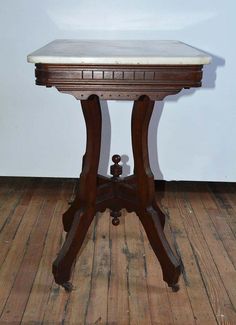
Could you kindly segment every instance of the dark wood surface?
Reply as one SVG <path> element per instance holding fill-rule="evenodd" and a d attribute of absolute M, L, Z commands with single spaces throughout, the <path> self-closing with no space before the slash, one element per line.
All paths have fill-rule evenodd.
<path fill-rule="evenodd" d="M 63 215 L 64 230 L 68 233 L 66 239 L 53 265 L 53 272 L 56 283 L 60 284 L 68 291 L 72 290 L 72 285 L 69 281 L 75 260 L 85 238 L 87 231 L 97 211 L 103 212 L 108 207 L 112 218 L 112 224 L 116 226 L 120 223 L 121 210 L 125 208 L 128 212 L 135 212 L 142 224 L 152 247 L 162 267 L 163 279 L 174 291 L 178 290 L 178 279 L 183 269 L 183 265 L 177 254 L 171 248 L 164 234 L 165 215 L 159 207 L 155 199 L 154 178 L 149 164 L 148 143 L 148 128 L 155 101 L 164 99 L 168 95 L 177 94 L 181 89 L 201 86 L 202 70 L 202 65 L 121 65 L 80 65 L 36 64 L 36 84 L 49 87 L 54 86 L 61 92 L 67 93 L 80 100 L 87 128 L 87 145 L 83 160 L 83 166 L 80 178 L 79 189 L 70 207 Z M 119 164 L 119 155 L 112 156 L 114 164 L 111 168 L 112 177 L 108 178 L 97 174 L 100 155 L 101 135 L 102 120 L 101 115 L 100 99 L 127 99 L 134 100 L 131 123 L 132 143 L 134 162 L 134 174 L 128 177 L 121 178 L 122 168 Z"/>
<path fill-rule="evenodd" d="M 80 100 L 86 99 L 91 95 L 96 95 L 101 99 L 132 100 L 136 100 L 142 95 L 146 95 L 153 100 L 162 100 L 165 96 L 178 93 L 182 88 L 201 87 L 202 71 L 202 65 L 174 65 L 170 66 L 162 65 L 80 65 L 36 64 L 36 68 L 35 72 L 36 78 L 36 84 L 50 87 L 55 86 L 59 91 L 68 93 L 73 95 Z"/>
<path fill-rule="evenodd" d="M 180 278 L 181 291 L 173 293 L 162 280 L 162 272 L 142 225 L 135 213 L 128 213 L 123 209 L 119 227 L 115 227 L 111 224 L 108 209 L 103 213 L 97 213 L 90 226 L 76 263 L 72 278 L 74 290 L 68 294 L 65 290 L 56 284 L 50 271 L 52 260 L 60 248 L 65 237 L 61 224 L 61 216 L 68 206 L 68 202 L 74 197 L 77 180 L 22 178 L 0 178 L 0 324 L 24 325 L 35 324 L 67 324 L 71 325 L 98 324 L 118 325 L 136 324 L 145 325 L 162 324 L 200 325 L 225 324 L 235 325 L 236 321 L 236 300 L 235 289 L 236 267 L 236 183 L 167 182 L 164 191 L 156 191 L 156 197 L 166 215 L 165 235 L 170 239 L 170 234 L 174 235 L 174 244 L 185 266 L 184 276 Z"/>

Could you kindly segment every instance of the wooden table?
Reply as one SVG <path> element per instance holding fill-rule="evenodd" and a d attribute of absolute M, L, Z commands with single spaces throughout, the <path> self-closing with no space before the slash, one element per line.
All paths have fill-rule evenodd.
<path fill-rule="evenodd" d="M 63 226 L 68 235 L 53 265 L 53 272 L 56 283 L 63 286 L 68 291 L 72 290 L 72 285 L 69 281 L 72 267 L 96 212 L 109 208 L 113 225 L 118 226 L 121 208 L 125 208 L 129 212 L 134 211 L 139 218 L 146 232 L 151 245 L 161 265 L 163 273 L 163 279 L 175 291 L 179 289 L 177 284 L 182 268 L 181 261 L 172 250 L 164 234 L 165 216 L 159 207 L 155 199 L 154 178 L 149 163 L 148 144 L 148 128 L 154 105 L 156 100 L 163 100 L 166 96 L 176 94 L 184 88 L 197 87 L 201 86 L 203 64 L 208 64 L 211 59 L 208 55 L 192 47 L 177 41 L 122 41 L 56 40 L 29 55 L 28 61 L 36 64 L 36 84 L 48 87 L 55 87 L 61 92 L 73 95 L 76 99 L 80 100 L 87 128 L 87 144 L 84 156 L 77 196 L 70 207 L 63 215 Z M 114 163 L 111 167 L 111 179 L 98 174 L 98 167 L 100 154 L 102 121 L 100 99 L 109 100 L 134 100 L 131 123 L 132 143 L 134 162 L 134 175 L 122 178 L 122 168 L 119 155 L 114 155 L 112 159 Z"/>

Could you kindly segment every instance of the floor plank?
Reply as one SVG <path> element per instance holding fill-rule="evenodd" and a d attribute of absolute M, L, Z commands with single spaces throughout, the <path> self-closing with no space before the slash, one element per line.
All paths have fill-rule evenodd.
<path fill-rule="evenodd" d="M 214 225 L 220 240 L 221 240 L 228 255 L 231 261 L 236 269 L 236 233 L 234 233 L 228 222 L 227 212 L 222 213 L 221 209 L 216 205 L 212 195 L 209 195 L 209 194 L 206 187 L 205 190 L 200 193 L 201 202 L 201 206 L 204 207 L 209 216 L 210 219 Z M 207 195 L 209 198 L 210 206 L 215 205 L 215 206 L 209 208 L 209 204 L 206 204 L 205 198 Z M 224 217 L 221 216 L 223 215 Z"/>
<path fill-rule="evenodd" d="M 69 301 L 65 309 L 64 324 L 79 324 L 77 325 L 85 324 L 87 310 L 90 298 L 90 294 L 92 279 L 93 262 L 95 243 L 94 244 L 95 232 L 95 218 L 89 228 L 85 242 L 84 242 L 78 257 L 77 260 L 74 271 L 72 281 L 74 287 L 72 292 L 70 294 Z M 80 315 L 80 317 L 77 316 Z"/>
<path fill-rule="evenodd" d="M 0 208 L 6 201 L 6 199 L 13 193 L 11 192 L 15 190 L 16 183 L 16 179 L 12 178 L 5 177 L 1 177 L 0 180 Z M 22 181 L 21 179 L 20 181 Z"/>
<path fill-rule="evenodd" d="M 89 299 L 88 304 L 86 311 L 86 318 L 85 323 L 90 324 L 106 324 L 107 320 L 108 290 L 108 281 L 110 270 L 110 258 L 109 235 L 109 224 L 107 221 L 109 220 L 109 216 L 107 212 L 103 214 L 97 213 L 95 221 L 95 234 L 94 239 L 95 243 L 94 252 L 92 272 L 91 287 L 89 295 Z"/>
<path fill-rule="evenodd" d="M 129 298 L 130 324 L 137 325 L 147 325 L 151 324 L 151 314 L 148 297 L 147 290 L 147 284 L 145 268 L 144 259 L 144 247 L 141 238 L 140 231 L 140 227 L 139 223 L 138 218 L 135 213 L 130 213 L 125 215 L 125 244 L 126 242 L 125 253 L 128 261 L 127 272 L 128 290 Z"/>
<path fill-rule="evenodd" d="M 143 228 L 140 223 L 141 237 L 144 247 L 144 259 L 146 275 L 147 283 L 148 300 L 150 309 L 151 319 L 152 324 L 174 324 L 173 314 L 172 312 L 171 305 L 168 293 L 168 290 L 170 290 L 162 279 L 162 273 L 160 265 L 152 249 L 145 232 Z"/>
<path fill-rule="evenodd" d="M 48 228 L 56 207 L 57 200 L 55 200 L 58 194 L 58 185 L 57 188 L 48 188 L 45 194 L 48 197 L 38 215 L 37 220 L 33 227 L 25 248 L 25 252 L 14 282 L 0 318 L 0 322 L 13 323 L 21 320 L 30 294 L 32 291 L 31 289 L 38 269 L 43 250 Z M 39 307 L 38 302 L 37 303 L 37 307 Z"/>
<path fill-rule="evenodd" d="M 25 189 L 24 186 L 24 181 L 21 182 L 18 178 L 15 182 L 15 186 L 13 186 L 12 190 L 8 191 L 7 190 L 6 196 L 2 201 L 0 209 L 0 213 L 1 217 L 0 222 L 0 232 L 2 232 L 4 228 L 8 223 L 11 218 L 14 211 L 19 203 L 20 199 L 23 194 Z"/>
<path fill-rule="evenodd" d="M 51 273 L 47 271 L 51 269 L 52 260 L 55 258 L 55 251 L 59 250 L 60 242 L 60 233 L 62 232 L 61 215 L 65 211 L 67 207 L 67 203 L 63 200 L 59 198 L 58 200 L 55 200 L 55 209 L 53 213 L 51 218 L 49 227 L 46 236 L 45 244 L 43 250 L 42 255 L 39 266 L 37 272 L 24 313 L 22 320 L 22 324 L 29 324 L 37 319 L 39 323 L 43 321 L 45 306 L 45 302 L 49 300 L 49 296 L 51 288 L 53 284 L 53 277 Z M 64 187 L 64 183 L 62 186 Z"/>
<path fill-rule="evenodd" d="M 207 186 L 210 190 L 210 194 L 212 199 L 216 205 L 217 209 L 220 211 L 220 215 L 224 218 L 231 229 L 236 239 L 236 207 L 233 200 L 230 200 L 229 197 L 232 199 L 233 195 L 236 196 L 234 191 L 228 191 L 226 186 L 225 191 L 222 187 L 222 184 L 213 184 L 211 183 Z"/>
<path fill-rule="evenodd" d="M 234 307 L 231 300 L 225 287 L 218 269 L 215 263 L 214 258 L 211 251 L 208 246 L 208 237 L 206 241 L 199 224 L 195 213 L 192 209 L 189 203 L 186 199 L 184 190 L 178 192 L 178 202 L 181 213 L 184 223 L 184 225 L 189 237 L 191 246 L 194 253 L 195 259 L 201 271 L 201 274 L 208 293 L 211 304 L 218 322 L 222 324 L 222 319 L 229 324 L 234 324 L 235 318 L 235 314 Z M 209 222 L 207 219 L 208 224 L 209 226 Z"/>
<path fill-rule="evenodd" d="M 126 257 L 125 227 L 125 214 L 124 210 L 120 219 L 120 225 L 115 227 L 109 222 L 110 240 L 110 259 L 111 265 L 109 281 L 108 296 L 108 316 L 107 323 L 111 325 L 113 324 L 128 325 L 130 322 L 130 316 L 128 290 L 128 279 L 127 275 L 128 265 L 128 261 Z M 119 268 L 122 272 L 117 272 Z"/>
<path fill-rule="evenodd" d="M 202 281 L 201 274 L 197 264 L 186 232 L 182 220 L 180 212 L 178 208 L 169 208 L 169 213 L 171 216 L 171 224 L 172 230 L 177 242 L 183 263 L 184 267 L 184 278 L 187 291 L 194 317 L 197 324 L 215 324 L 216 320 L 213 310 L 209 301 L 207 292 L 203 282 Z"/>
<path fill-rule="evenodd" d="M 34 183 L 32 182 L 25 191 L 19 201 L 16 205 L 12 214 L 8 219 L 4 226 L 4 228 L 0 233 L 0 242 L 1 246 L 0 255 L 0 265 L 2 265 L 10 248 L 12 244 L 12 242 L 16 234 L 18 228 L 31 200 L 33 194 L 35 189 Z M 1 213 L 0 211 L 0 215 L 2 215 Z"/>
<path fill-rule="evenodd" d="M 37 191 L 30 202 L 22 220 L 19 226 L 16 234 L 6 257 L 4 263 L 0 267 L 0 279 L 2 280 L 0 283 L 0 315 L 1 315 L 13 285 L 23 258 L 30 235 L 35 223 L 37 222 L 38 216 L 43 206 L 44 200 L 45 199 L 44 194 L 42 191 L 42 188 L 38 187 Z"/>

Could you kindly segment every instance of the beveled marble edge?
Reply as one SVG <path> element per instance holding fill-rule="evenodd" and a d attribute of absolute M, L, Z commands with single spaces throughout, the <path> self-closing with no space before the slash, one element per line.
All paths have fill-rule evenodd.
<path fill-rule="evenodd" d="M 110 41 L 72 40 L 56 40 L 26 56 L 29 63 L 62 64 L 107 64 L 152 65 L 196 65 L 209 64 L 211 61 L 211 56 L 184 43 L 179 41 Z M 144 55 L 138 57 L 138 50 L 142 49 Z M 101 48 L 103 52 L 108 52 L 108 56 L 101 56 Z M 119 55 L 114 55 L 109 52 L 114 49 L 114 53 L 120 51 Z M 137 56 L 130 55 L 127 51 L 137 53 Z M 74 56 L 72 51 L 76 51 L 79 55 Z M 86 52 L 92 55 L 81 55 L 81 53 Z M 159 49 L 159 53 L 164 51 L 165 55 L 158 54 Z M 175 55 L 176 51 L 182 53 L 182 54 Z M 192 54 L 185 55 L 183 52 L 192 53 Z M 97 55 L 93 55 L 92 51 L 97 52 Z M 123 55 L 123 48 L 126 52 Z M 160 46 L 155 49 L 154 48 L 156 46 Z M 157 51 L 153 53 L 153 49 Z M 59 51 L 61 55 L 57 55 Z M 143 45 L 145 42 L 145 48 Z"/>
<path fill-rule="evenodd" d="M 127 58 L 118 58 L 120 59 L 112 58 L 97 58 L 93 57 L 87 58 L 80 58 L 80 60 L 76 57 L 62 58 L 64 57 L 52 57 L 36 56 L 34 57 L 28 56 L 27 62 L 32 63 L 38 64 L 36 63 L 55 64 L 118 64 L 123 65 L 121 64 L 148 65 L 197 65 L 208 64 L 212 61 L 208 58 L 210 57 L 192 58 L 191 57 L 180 59 L 182 58 L 175 57 L 169 58 L 161 57 L 157 59 L 156 58 L 144 59 L 141 60 L 135 57 Z"/>

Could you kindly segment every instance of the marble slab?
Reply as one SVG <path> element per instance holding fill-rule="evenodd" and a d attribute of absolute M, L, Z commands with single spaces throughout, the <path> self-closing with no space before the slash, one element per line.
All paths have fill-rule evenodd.
<path fill-rule="evenodd" d="M 153 64 L 170 65 L 199 65 L 211 63 L 211 57 L 207 54 L 191 46 L 179 41 L 157 40 L 80 40 L 58 39 L 28 55 L 27 60 L 31 63 L 65 64 L 140 64 L 149 65 Z"/>

